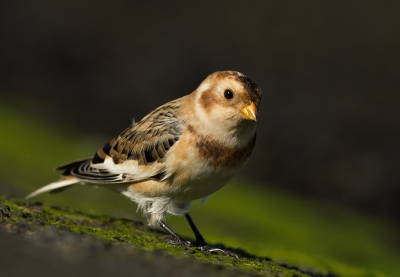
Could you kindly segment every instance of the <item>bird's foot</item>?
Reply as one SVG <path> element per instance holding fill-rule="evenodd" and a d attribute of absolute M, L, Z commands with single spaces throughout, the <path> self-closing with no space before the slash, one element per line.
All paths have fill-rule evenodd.
<path fill-rule="evenodd" d="M 161 220 L 158 221 L 158 225 L 163 228 L 166 232 L 170 234 L 170 236 L 164 237 L 164 241 L 169 244 L 176 245 L 183 247 L 187 250 L 193 247 L 197 248 L 197 249 L 206 254 L 212 254 L 212 253 L 225 255 L 226 256 L 233 256 L 239 258 L 237 254 L 231 251 L 225 250 L 208 245 L 206 243 L 204 239 L 201 235 L 199 231 L 198 231 L 188 213 L 186 216 L 188 219 L 191 226 L 194 231 L 197 240 L 193 243 L 180 237 L 174 232 Z"/>
<path fill-rule="evenodd" d="M 238 259 L 239 257 L 237 254 L 231 251 L 222 249 L 221 248 L 217 248 L 209 245 L 205 245 L 197 247 L 200 251 L 206 254 L 219 254 L 227 256 L 232 256 Z"/>
<path fill-rule="evenodd" d="M 180 246 L 188 250 L 191 248 L 195 248 L 204 253 L 205 254 L 220 254 L 226 256 L 232 256 L 236 258 L 240 257 L 235 253 L 231 251 L 215 247 L 201 243 L 196 242 L 192 243 L 191 241 L 185 240 L 179 237 L 171 236 L 165 236 L 163 240 L 168 244 Z"/>
<path fill-rule="evenodd" d="M 193 246 L 191 242 L 183 239 L 177 236 L 167 236 L 163 238 L 164 242 L 168 243 L 168 244 L 180 246 L 186 249 L 187 250 Z"/>

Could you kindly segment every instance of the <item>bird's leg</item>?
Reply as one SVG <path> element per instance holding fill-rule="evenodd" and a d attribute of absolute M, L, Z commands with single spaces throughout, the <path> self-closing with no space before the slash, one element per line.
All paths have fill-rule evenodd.
<path fill-rule="evenodd" d="M 203 246 L 207 245 L 203 237 L 189 214 L 190 213 L 186 213 L 185 216 L 188 221 L 189 224 L 196 238 L 196 240 L 194 244 L 196 246 Z"/>
<path fill-rule="evenodd" d="M 190 241 L 187 241 L 178 236 L 175 232 L 171 229 L 161 220 L 160 219 L 157 223 L 158 225 L 164 229 L 167 233 L 171 235 L 173 239 L 172 240 L 168 240 L 168 243 L 172 244 L 179 245 L 183 246 L 185 249 L 189 249 L 192 245 Z"/>
<path fill-rule="evenodd" d="M 184 215 L 188 221 L 191 228 L 196 238 L 196 240 L 194 244 L 184 239 L 179 236 L 161 220 L 156 223 L 162 228 L 169 234 L 173 237 L 171 238 L 173 239 L 167 240 L 168 243 L 182 246 L 186 249 L 190 248 L 195 245 L 199 250 L 207 254 L 214 253 L 222 254 L 228 256 L 233 256 L 237 258 L 239 257 L 233 252 L 214 247 L 207 244 L 204 239 L 200 232 L 197 228 L 189 214 L 188 213 Z"/>
<path fill-rule="evenodd" d="M 217 253 L 222 254 L 228 256 L 235 256 L 233 257 L 239 258 L 237 254 L 233 252 L 226 250 L 225 250 L 207 245 L 207 244 L 204 239 L 200 232 L 194 223 L 194 222 L 188 212 L 187 214 L 186 212 L 185 216 L 196 238 L 196 243 L 195 241 L 194 246 L 197 246 L 199 250 L 203 252 L 208 254 L 211 253 Z"/>

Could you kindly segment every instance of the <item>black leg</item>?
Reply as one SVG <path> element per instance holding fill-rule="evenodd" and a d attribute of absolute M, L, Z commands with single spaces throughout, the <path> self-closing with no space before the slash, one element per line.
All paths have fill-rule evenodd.
<path fill-rule="evenodd" d="M 188 212 L 185 216 L 188 221 L 191 228 L 196 238 L 195 246 L 205 246 L 206 244 L 206 243 L 203 237 L 194 223 L 194 222 L 189 214 Z"/>
<path fill-rule="evenodd" d="M 207 245 L 204 239 L 191 218 L 189 214 L 185 214 L 186 217 L 195 235 L 196 239 L 195 246 L 201 251 L 208 254 L 213 253 L 217 253 L 238 258 L 237 254 L 230 251 L 224 250 Z M 168 243 L 182 246 L 186 249 L 188 249 L 193 246 L 191 242 L 185 240 L 180 237 L 162 221 L 160 220 L 156 223 L 165 230 L 169 234 L 173 237 L 171 238 L 173 239 L 167 240 Z"/>
<path fill-rule="evenodd" d="M 180 237 L 167 226 L 163 221 L 160 220 L 156 223 L 174 238 L 168 242 L 172 244 L 175 244 L 183 246 L 185 249 L 189 249 L 192 246 L 190 241 L 187 241 L 183 239 Z"/>
<path fill-rule="evenodd" d="M 213 247 L 209 245 L 207 245 L 203 237 L 194 223 L 194 222 L 189 214 L 188 212 L 185 216 L 188 221 L 191 228 L 196 238 L 196 242 L 193 244 L 198 247 L 198 249 L 205 253 L 209 254 L 212 253 L 217 253 L 222 254 L 228 256 L 233 256 L 237 258 L 239 258 L 237 254 L 233 252 Z"/>

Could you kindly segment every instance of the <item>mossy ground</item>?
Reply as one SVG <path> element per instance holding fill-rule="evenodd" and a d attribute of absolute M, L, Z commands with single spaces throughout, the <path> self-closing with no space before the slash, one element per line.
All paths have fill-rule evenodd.
<path fill-rule="evenodd" d="M 215 254 L 205 254 L 195 248 L 186 250 L 178 246 L 168 244 L 163 241 L 165 234 L 157 230 L 150 230 L 140 222 L 131 220 L 114 218 L 106 215 L 93 215 L 63 207 L 49 206 L 36 202 L 31 203 L 18 199 L 9 199 L 0 195 L 0 219 L 1 227 L 11 233 L 22 234 L 29 237 L 46 230 L 51 230 L 55 232 L 70 232 L 84 236 L 89 236 L 109 245 L 129 245 L 140 251 L 155 252 L 161 250 L 176 258 L 187 261 L 187 263 L 200 262 L 206 271 L 213 271 L 227 276 L 250 275 L 291 277 L 322 276 L 337 276 L 332 273 L 313 270 L 301 270 L 295 267 L 279 264 L 267 258 L 255 257 L 239 249 L 235 249 L 240 254 L 239 258 Z M 154 258 L 154 264 L 147 269 L 152 273 L 152 268 L 157 266 L 158 261 Z M 74 251 L 70 251 L 68 255 L 75 256 Z M 103 248 L 98 251 L 107 251 L 107 248 Z"/>

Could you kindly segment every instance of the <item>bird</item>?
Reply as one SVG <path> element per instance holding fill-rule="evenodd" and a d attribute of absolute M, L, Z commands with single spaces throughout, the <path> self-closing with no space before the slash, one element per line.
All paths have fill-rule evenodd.
<path fill-rule="evenodd" d="M 46 192 L 58 192 L 76 185 L 85 185 L 105 188 L 121 193 L 137 203 L 138 209 L 142 211 L 149 225 L 162 227 L 170 236 L 170 243 L 180 245 L 187 249 L 195 247 L 206 253 L 219 253 L 230 255 L 229 251 L 209 246 L 206 242 L 189 214 L 190 204 L 197 199 L 205 199 L 221 188 L 243 168 L 251 156 L 256 141 L 257 125 L 257 117 L 261 100 L 261 89 L 252 79 L 237 71 L 216 71 L 207 76 L 192 93 L 162 105 L 151 112 L 138 122 L 135 122 L 103 146 L 91 157 L 79 160 L 56 167 L 54 171 L 62 171 L 60 179 L 40 188 L 25 197 L 29 199 Z M 185 216 L 196 238 L 195 242 L 184 240 L 165 224 L 165 214 Z"/>

